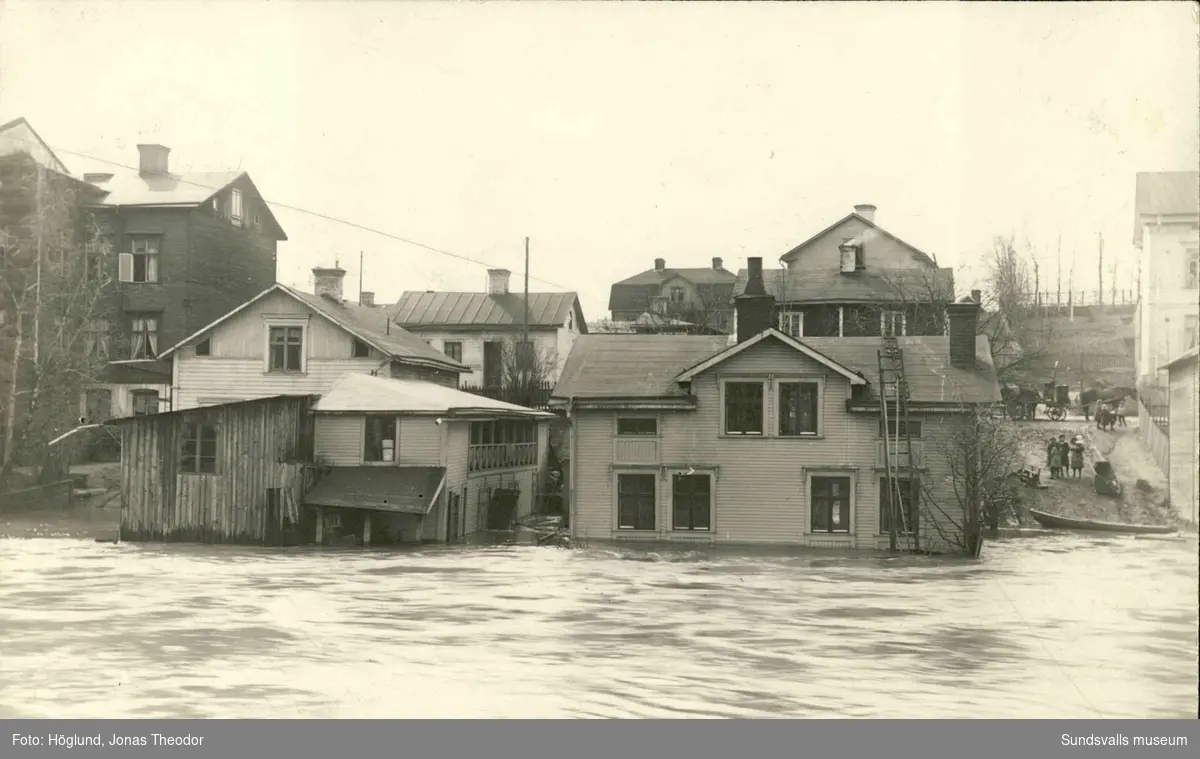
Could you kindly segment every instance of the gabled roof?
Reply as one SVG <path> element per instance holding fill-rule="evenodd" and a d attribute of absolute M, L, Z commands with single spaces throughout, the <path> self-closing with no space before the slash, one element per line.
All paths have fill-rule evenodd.
<path fill-rule="evenodd" d="M 819 363 L 849 380 L 852 385 L 865 385 L 866 381 L 860 374 L 773 327 L 771 327 L 749 339 L 736 343 L 681 372 L 676 379 L 680 382 L 690 381 L 697 375 L 716 366 L 767 339 L 776 339 L 788 347 Z"/>
<path fill-rule="evenodd" d="M 1169 370 L 1183 365 L 1187 363 L 1196 361 L 1200 356 L 1200 346 L 1195 346 L 1163 365 L 1159 370 Z"/>
<path fill-rule="evenodd" d="M 557 399 L 649 400 L 684 396 L 677 380 L 681 373 L 727 349 L 729 337 L 659 335 L 639 336 L 615 335 L 591 335 L 578 337 L 552 396 Z M 976 337 L 976 367 L 965 369 L 952 366 L 949 361 L 949 340 L 946 336 L 897 338 L 901 348 L 912 401 L 916 404 L 991 403 L 1001 399 L 987 337 Z M 878 383 L 878 353 L 882 346 L 881 337 L 843 338 L 801 338 L 803 345 L 867 380 L 869 393 Z"/>
<path fill-rule="evenodd" d="M 134 172 L 115 173 L 110 179 L 92 184 L 108 193 L 98 204 L 104 206 L 124 207 L 135 206 L 192 208 L 202 205 L 237 181 L 243 178 L 262 202 L 261 209 L 266 214 L 268 222 L 278 231 L 280 240 L 287 240 L 286 234 L 246 171 L 226 171 L 222 172 L 192 172 L 181 174 L 142 174 Z"/>
<path fill-rule="evenodd" d="M 681 268 L 649 269 L 612 285 L 610 292 L 609 311 L 643 310 L 649 307 L 651 298 L 669 281 L 678 277 L 686 280 L 696 287 L 702 298 L 717 300 L 727 296 L 732 297 L 732 287 L 737 275 L 727 269 L 701 268 Z"/>
<path fill-rule="evenodd" d="M 876 231 L 908 249 L 930 266 L 937 265 L 931 256 L 871 221 L 856 212 L 852 212 L 801 243 L 783 255 L 779 260 L 786 262 L 796 258 L 803 249 L 820 239 L 845 222 L 854 219 L 861 221 L 869 229 Z"/>
<path fill-rule="evenodd" d="M 314 406 L 313 411 L 335 413 L 402 413 L 454 415 L 483 413 L 504 416 L 516 416 L 538 418 L 552 418 L 552 414 L 473 394 L 457 389 L 421 380 L 399 379 L 352 373 L 340 377 Z"/>
<path fill-rule="evenodd" d="M 953 269 L 947 268 L 903 268 L 889 269 L 870 268 L 843 275 L 838 269 L 763 270 L 765 289 L 781 303 L 873 303 L 890 301 L 915 303 L 953 301 L 954 281 Z M 743 293 L 748 277 L 748 270 L 739 270 L 735 293 Z"/>
<path fill-rule="evenodd" d="M 521 327 L 524 319 L 524 295 L 519 293 L 501 295 L 473 292 L 405 291 L 395 306 L 387 309 L 393 316 L 393 322 L 407 328 L 460 327 Z M 559 327 L 565 323 L 571 311 L 575 310 L 576 322 L 581 331 L 587 329 L 576 292 L 530 292 L 529 297 L 529 326 L 538 328 Z"/>
<path fill-rule="evenodd" d="M 1134 233 L 1134 244 L 1140 246 L 1142 239 L 1143 216 L 1200 216 L 1200 172 L 1176 171 L 1178 172 L 1140 172 L 1136 177 Z"/>
<path fill-rule="evenodd" d="M 40 148 L 44 150 L 52 165 L 44 167 L 69 176 L 70 172 L 66 165 L 40 136 L 24 117 L 19 117 L 0 126 L 0 135 L 8 132 L 12 132 L 22 127 L 27 131 Z M 27 150 L 28 146 L 17 145 L 16 147 Z"/>
<path fill-rule="evenodd" d="M 394 359 L 464 373 L 471 372 L 469 368 L 434 349 L 418 337 L 396 326 L 389 326 L 386 313 L 381 309 L 367 307 L 351 303 L 336 303 L 324 297 L 298 291 L 278 283 L 160 353 L 160 360 L 212 330 L 274 292 L 282 292 L 307 305 L 320 315 L 358 339 Z"/>

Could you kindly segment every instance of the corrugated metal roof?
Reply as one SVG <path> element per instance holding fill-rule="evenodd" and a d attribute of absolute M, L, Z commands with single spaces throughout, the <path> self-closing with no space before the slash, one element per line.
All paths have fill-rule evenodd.
<path fill-rule="evenodd" d="M 388 378 L 361 374 L 346 374 L 337 380 L 313 407 L 316 412 L 406 413 L 439 413 L 448 414 L 456 410 L 477 410 L 536 417 L 552 417 L 549 413 L 535 410 L 424 381 Z"/>
<path fill-rule="evenodd" d="M 1179 215 L 1200 216 L 1200 172 L 1178 171 L 1180 172 L 1139 172 L 1136 177 L 1134 233 L 1134 243 L 1140 245 L 1142 237 L 1142 216 L 1147 215 Z"/>
<path fill-rule="evenodd" d="M 674 380 L 680 373 L 728 347 L 729 337 L 655 335 L 650 336 L 605 335 L 586 335 L 577 339 L 553 395 L 557 398 L 657 398 L 682 394 Z M 987 337 L 977 337 L 977 363 L 975 369 L 960 369 L 949 364 L 949 339 L 943 336 L 899 338 L 913 401 L 917 403 L 998 401 L 1000 397 Z M 878 386 L 878 352 L 882 346 L 881 338 L 803 338 L 799 341 L 842 365 L 861 373 L 874 385 Z"/>
<path fill-rule="evenodd" d="M 387 467 L 364 466 L 360 467 L 332 467 L 303 498 L 304 504 L 313 506 L 355 508 L 394 513 L 427 515 L 445 484 L 446 469 L 441 467 Z"/>
<path fill-rule="evenodd" d="M 845 275 L 838 270 L 787 270 L 777 269 L 763 270 L 764 286 L 780 303 L 862 303 L 907 300 L 911 302 L 928 302 L 936 297 L 946 301 L 952 300 L 954 287 L 953 269 L 941 268 L 868 269 Z M 740 295 L 744 291 L 749 272 L 743 268 L 738 275 L 735 293 Z"/>
<path fill-rule="evenodd" d="M 523 294 L 493 295 L 485 293 L 435 291 L 431 292 L 405 291 L 395 306 L 388 310 L 394 315 L 394 323 L 410 328 L 452 326 L 521 326 L 524 318 L 524 298 Z M 564 324 L 577 301 L 577 293 L 571 292 L 531 293 L 529 295 L 529 325 L 539 327 L 556 327 Z"/>
<path fill-rule="evenodd" d="M 662 270 L 650 269 L 614 284 L 610 290 L 609 311 L 643 310 L 649 307 L 651 299 L 658 294 L 665 283 L 678 276 L 695 285 L 706 302 L 732 299 L 735 274 L 725 269 L 709 268 L 666 269 Z"/>
<path fill-rule="evenodd" d="M 101 204 L 116 206 L 163 205 L 193 206 L 202 204 L 245 173 L 241 171 L 203 172 L 176 174 L 143 175 L 129 172 L 115 175 L 109 181 L 93 184 L 109 193 Z"/>

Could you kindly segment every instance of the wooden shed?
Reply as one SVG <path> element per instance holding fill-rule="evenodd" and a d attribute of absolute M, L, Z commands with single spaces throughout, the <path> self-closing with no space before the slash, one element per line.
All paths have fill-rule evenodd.
<path fill-rule="evenodd" d="M 284 395 L 259 399 L 114 420 L 112 424 L 121 430 L 122 451 L 120 539 L 128 541 L 169 541 L 271 545 L 298 543 L 301 499 L 314 480 L 312 405 L 317 395 Z"/>

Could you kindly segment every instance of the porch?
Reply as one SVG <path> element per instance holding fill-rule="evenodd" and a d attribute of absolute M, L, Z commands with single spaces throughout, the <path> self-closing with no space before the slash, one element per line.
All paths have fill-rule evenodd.
<path fill-rule="evenodd" d="M 828 303 L 803 305 L 783 303 L 777 307 L 777 325 L 780 330 L 795 337 L 877 337 L 886 334 L 901 336 L 939 336 L 945 334 L 944 304 L 930 303 Z"/>

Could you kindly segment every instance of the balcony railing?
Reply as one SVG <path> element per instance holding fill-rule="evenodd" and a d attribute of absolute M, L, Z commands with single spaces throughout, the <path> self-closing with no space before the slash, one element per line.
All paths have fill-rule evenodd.
<path fill-rule="evenodd" d="M 887 446 L 890 450 L 893 466 L 900 468 L 905 468 L 909 466 L 908 446 L 912 445 L 912 461 L 914 467 L 924 468 L 924 451 L 922 441 L 914 440 L 910 443 L 902 438 L 898 441 L 893 438 L 887 441 Z M 877 446 L 876 467 L 883 468 L 887 466 L 887 456 L 885 452 L 885 442 L 877 439 Z"/>
<path fill-rule="evenodd" d="M 522 443 L 479 444 L 469 446 L 469 471 L 477 471 L 526 466 L 532 466 L 537 464 L 537 443 L 533 442 Z"/>
<path fill-rule="evenodd" d="M 461 386 L 460 390 L 492 399 L 514 404 L 528 408 L 543 409 L 549 407 L 549 399 L 554 387 L 553 383 L 543 382 L 529 387 L 481 386 Z"/>

